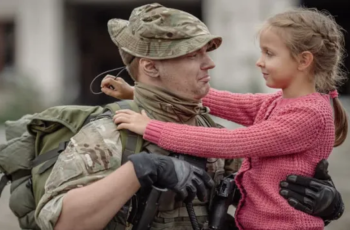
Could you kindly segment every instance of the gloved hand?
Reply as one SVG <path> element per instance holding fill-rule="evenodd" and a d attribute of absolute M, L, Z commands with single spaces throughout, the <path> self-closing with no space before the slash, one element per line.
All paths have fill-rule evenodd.
<path fill-rule="evenodd" d="M 317 165 L 314 178 L 295 175 L 289 175 L 286 181 L 282 181 L 280 184 L 281 189 L 280 193 L 286 200 L 287 198 L 289 204 L 296 209 L 314 216 L 321 217 L 327 225 L 332 220 L 340 218 L 344 211 L 344 205 L 340 193 L 336 189 L 328 173 L 328 163 L 326 160 L 322 160 Z"/>
<path fill-rule="evenodd" d="M 131 155 L 128 159 L 133 163 L 136 174 L 142 187 L 147 187 L 153 185 L 162 188 L 167 188 L 172 190 L 178 194 L 183 201 L 187 202 L 192 201 L 197 194 L 199 201 L 207 201 L 208 198 L 207 189 L 214 186 L 214 182 L 205 171 L 184 161 L 171 157 L 143 152 L 141 153 Z"/>

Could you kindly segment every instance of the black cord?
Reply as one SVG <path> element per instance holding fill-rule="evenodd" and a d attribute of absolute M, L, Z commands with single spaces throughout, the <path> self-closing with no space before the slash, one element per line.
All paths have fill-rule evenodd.
<path fill-rule="evenodd" d="M 189 217 L 193 230 L 200 230 L 199 224 L 196 216 L 194 210 L 192 202 L 186 202 L 186 207 Z"/>

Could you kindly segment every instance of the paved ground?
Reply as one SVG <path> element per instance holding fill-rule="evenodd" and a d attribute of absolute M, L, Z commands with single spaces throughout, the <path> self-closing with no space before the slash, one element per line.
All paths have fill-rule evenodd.
<path fill-rule="evenodd" d="M 335 183 L 337 187 L 343 196 L 346 207 L 350 207 L 350 170 L 349 166 L 350 162 L 350 137 L 348 137 L 347 141 L 340 147 L 334 149 L 334 151 L 329 160 L 330 164 L 330 172 L 333 177 Z M 16 230 L 20 229 L 15 218 L 11 212 L 8 208 L 9 190 L 9 186 L 7 186 L 4 191 L 2 196 L 0 200 L 0 230 Z M 346 208 L 345 213 L 341 219 L 330 224 L 326 229 L 329 230 L 349 230 L 350 222 L 350 210 Z M 350 113 L 350 98 L 342 101 L 346 107 L 349 115 Z M 4 142 L 4 136 L 3 131 L 4 130 L 0 129 L 0 143 Z"/>

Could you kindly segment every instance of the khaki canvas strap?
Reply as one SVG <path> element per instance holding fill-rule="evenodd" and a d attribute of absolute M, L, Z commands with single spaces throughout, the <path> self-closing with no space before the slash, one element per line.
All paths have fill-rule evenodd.
<path fill-rule="evenodd" d="M 135 153 L 137 149 L 141 150 L 142 144 L 142 140 L 141 136 L 132 132 L 128 130 L 123 130 L 123 132 L 125 132 L 126 137 L 127 137 L 123 146 L 124 148 L 122 155 L 122 164 L 123 164 L 127 161 L 129 156 Z M 129 100 L 125 100 L 116 102 L 119 105 L 120 109 L 129 109 L 139 113 L 139 109 L 136 104 Z"/>

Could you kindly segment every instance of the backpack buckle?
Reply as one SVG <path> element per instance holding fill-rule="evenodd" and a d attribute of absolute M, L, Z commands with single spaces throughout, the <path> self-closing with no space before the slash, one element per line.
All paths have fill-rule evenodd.
<path fill-rule="evenodd" d="M 67 141 L 59 143 L 59 145 L 57 151 L 59 153 L 63 152 L 66 148 L 69 142 L 70 141 Z"/>

